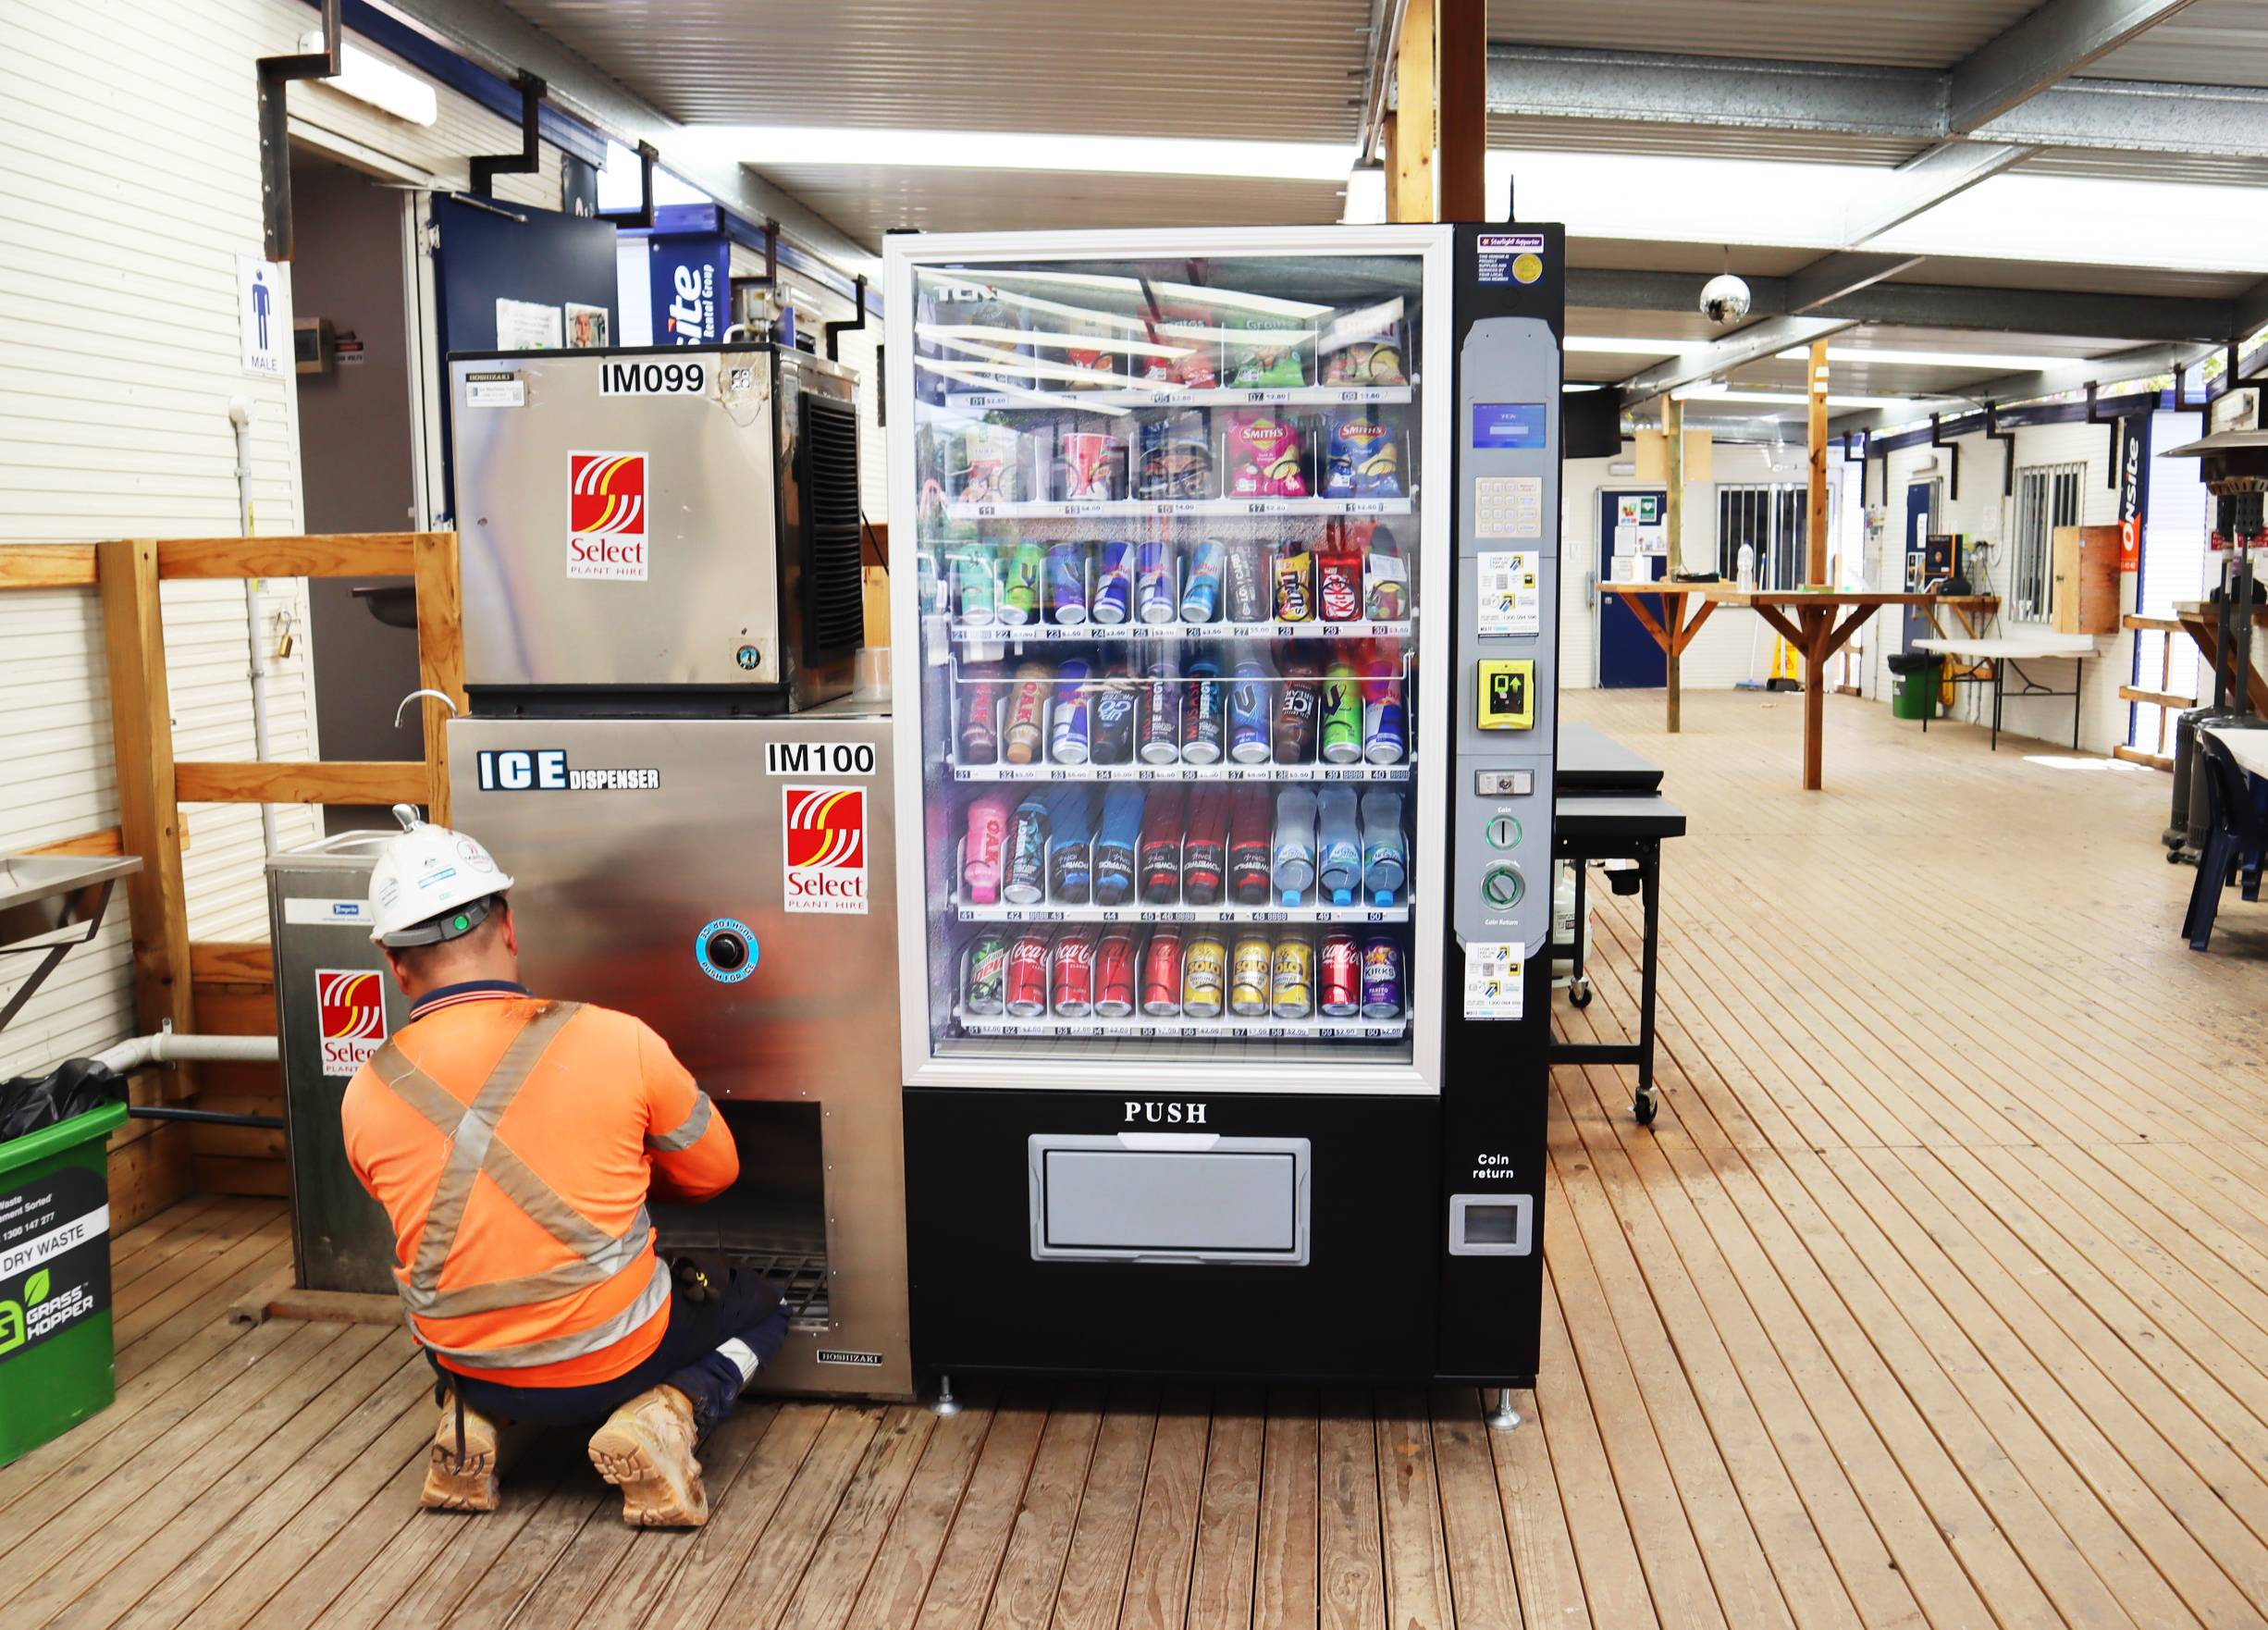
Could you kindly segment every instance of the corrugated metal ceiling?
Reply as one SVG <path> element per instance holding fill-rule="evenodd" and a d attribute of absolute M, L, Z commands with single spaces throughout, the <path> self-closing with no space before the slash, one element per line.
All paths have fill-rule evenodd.
<path fill-rule="evenodd" d="M 2257 275 L 2204 273 L 2166 270 L 2141 265 L 2117 266 L 1948 256 L 1929 258 L 1891 280 L 1931 284 L 2224 299 L 2238 294 L 2259 280 Z M 2137 245 L 2137 253 L 2146 253 L 2146 246 Z"/>
<path fill-rule="evenodd" d="M 1302 0 L 1294 7 L 1226 5 L 1217 0 L 1148 0 L 1135 6 L 1047 0 L 983 0 L 975 6 L 915 0 L 510 0 L 512 7 L 674 117 L 689 122 L 1181 135 L 1299 142 L 1354 142 L 1367 55 L 1372 0 Z"/>
<path fill-rule="evenodd" d="M 1490 40 L 1535 44 L 1758 58 L 1797 59 L 1946 69 L 2034 9 L 2040 0 L 1489 0 L 1488 32 Z"/>
<path fill-rule="evenodd" d="M 1924 144 L 1904 140 L 1834 132 L 1749 130 L 1634 121 L 1548 118 L 1497 116 L 1489 119 L 1489 145 L 1496 149 L 1628 154 L 1724 159 L 1789 160 L 1797 162 L 1894 167 L 1924 151 Z"/>
<path fill-rule="evenodd" d="M 2093 77 L 2191 84 L 2215 84 L 2268 87 L 2268 6 L 2256 0 L 2202 0 L 2158 24 L 2132 43 L 2100 59 L 2088 72 Z"/>

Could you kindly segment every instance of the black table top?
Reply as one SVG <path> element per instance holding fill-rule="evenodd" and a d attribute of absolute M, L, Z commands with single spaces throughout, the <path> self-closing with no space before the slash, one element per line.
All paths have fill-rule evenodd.
<path fill-rule="evenodd" d="M 1684 835 L 1687 817 L 1677 806 L 1659 795 L 1614 795 L 1562 796 L 1555 801 L 1555 834 L 1558 839 L 1577 841 L 1604 839 L 1666 838 Z"/>
<path fill-rule="evenodd" d="M 1559 724 L 1555 786 L 1562 796 L 1571 793 L 1652 793 L 1658 790 L 1663 778 L 1663 770 L 1589 724 L 1564 721 Z"/>

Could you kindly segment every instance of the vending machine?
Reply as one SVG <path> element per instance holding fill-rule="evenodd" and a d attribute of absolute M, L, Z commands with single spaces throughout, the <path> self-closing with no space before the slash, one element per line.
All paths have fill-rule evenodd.
<path fill-rule="evenodd" d="M 1554 225 L 899 237 L 886 257 L 902 1066 L 913 1359 L 927 1373 L 1009 1372 L 1527 1384 L 1536 1370 L 1541 1259 L 1559 558 L 1563 231 Z"/>

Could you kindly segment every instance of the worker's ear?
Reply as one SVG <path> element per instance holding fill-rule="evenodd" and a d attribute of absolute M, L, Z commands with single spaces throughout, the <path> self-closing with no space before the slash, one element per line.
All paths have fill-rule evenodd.
<path fill-rule="evenodd" d="M 409 978 L 401 960 L 391 948 L 381 945 L 381 950 L 397 985 L 401 988 L 406 996 L 409 993 Z"/>
<path fill-rule="evenodd" d="M 516 958 L 519 953 L 515 920 L 509 900 L 499 902 L 499 912 L 502 943 L 505 951 Z"/>

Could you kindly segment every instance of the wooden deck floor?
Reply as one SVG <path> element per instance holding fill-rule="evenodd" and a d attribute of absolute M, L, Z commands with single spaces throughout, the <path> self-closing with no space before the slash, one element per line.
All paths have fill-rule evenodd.
<path fill-rule="evenodd" d="M 1471 1393 L 1328 1396 L 1058 1389 L 985 1397 L 946 1421 L 919 1409 L 800 1403 L 744 1408 L 708 1450 L 716 1516 L 698 1537 L 630 1533 L 565 1438 L 511 1469 L 506 1510 L 486 1520 L 420 1516 L 413 1503 L 432 1410 L 404 1338 L 375 1327 L 228 1324 L 225 1308 L 288 1261 L 273 1202 L 193 1202 L 117 1242 L 119 1403 L 68 1438 L 0 1472 L 0 1621 L 10 1626 L 2257 1626 L 2268 1622 L 2268 1182 L 2259 1023 L 2268 996 L 2268 912 L 2231 903 L 2211 957 L 2192 957 L 2174 936 L 2189 875 L 2159 858 L 2166 782 L 2152 773 L 2051 768 L 1959 727 L 1919 735 L 1877 708 L 1831 700 L 1827 794 L 1793 790 L 1798 707 L 1732 694 L 1688 697 L 1684 737 L 1658 735 L 1658 696 L 1571 698 L 1572 709 L 1664 762 L 1695 829 L 1669 862 L 1662 1118 L 1634 1128 L 1621 1071 L 1562 1071 L 1555 1086 L 1544 1375 L 1518 1431 L 1488 1433 Z M 1603 900 L 1599 998 L 1574 1027 L 1609 1031 L 1632 998 L 1630 916 Z"/>

